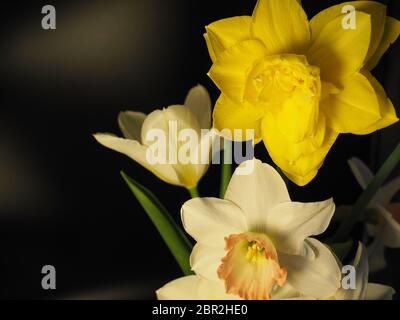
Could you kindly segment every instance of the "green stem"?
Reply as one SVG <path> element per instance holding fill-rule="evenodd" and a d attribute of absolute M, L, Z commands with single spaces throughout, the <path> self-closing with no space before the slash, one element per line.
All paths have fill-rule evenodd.
<path fill-rule="evenodd" d="M 198 190 L 196 185 L 195 187 L 188 189 L 189 192 L 192 198 L 195 198 L 200 197 L 199 191 Z"/>
<path fill-rule="evenodd" d="M 378 190 L 389 176 L 390 174 L 400 161 L 400 142 L 397 146 L 381 167 L 373 179 L 364 191 L 360 196 L 353 207 L 349 216 L 340 226 L 334 238 L 337 241 L 342 241 L 347 239 L 354 226 L 364 213 L 367 206 L 371 200 Z"/>
<path fill-rule="evenodd" d="M 221 168 L 220 193 L 220 199 L 224 198 L 226 191 L 232 175 L 232 143 L 230 142 L 231 143 L 227 143 L 224 145 L 223 158 Z"/>

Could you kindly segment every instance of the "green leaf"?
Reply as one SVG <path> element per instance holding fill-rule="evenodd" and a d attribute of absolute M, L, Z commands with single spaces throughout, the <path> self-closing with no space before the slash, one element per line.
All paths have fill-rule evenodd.
<path fill-rule="evenodd" d="M 168 247 L 178 263 L 184 274 L 188 275 L 192 274 L 189 261 L 190 253 L 192 249 L 192 245 L 185 235 L 183 231 L 175 222 L 167 210 L 155 196 L 152 192 L 131 178 L 121 171 L 121 174 L 128 186 L 150 218 Z"/>

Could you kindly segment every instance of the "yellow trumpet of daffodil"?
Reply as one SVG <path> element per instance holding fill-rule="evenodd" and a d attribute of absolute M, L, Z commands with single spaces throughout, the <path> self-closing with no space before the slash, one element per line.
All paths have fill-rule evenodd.
<path fill-rule="evenodd" d="M 370 73 L 391 43 L 395 41 L 400 32 L 400 22 L 386 15 L 386 7 L 378 2 L 368 1 L 353 1 L 331 7 L 319 13 L 309 21 L 299 0 L 259 0 L 252 15 L 235 17 L 220 20 L 207 26 L 205 37 L 210 55 L 213 62 L 209 75 L 222 92 L 215 106 L 213 115 L 214 127 L 218 129 L 254 129 L 256 142 L 263 141 L 272 159 L 293 182 L 302 186 L 310 182 L 316 175 L 331 147 L 340 133 L 367 134 L 388 126 L 398 121 L 395 110 L 384 89 Z M 347 15 L 341 10 L 348 5 L 354 6 L 354 26 L 350 28 L 343 22 Z"/>

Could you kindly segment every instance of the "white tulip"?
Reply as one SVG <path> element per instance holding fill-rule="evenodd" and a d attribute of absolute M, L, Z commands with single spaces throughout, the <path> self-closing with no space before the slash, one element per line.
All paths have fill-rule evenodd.
<path fill-rule="evenodd" d="M 206 134 L 202 134 L 202 129 L 211 129 L 211 102 L 207 91 L 203 86 L 199 85 L 190 90 L 183 105 L 174 105 L 161 110 L 155 110 L 147 116 L 143 113 L 130 111 L 120 113 L 118 120 L 124 139 L 111 134 L 101 133 L 93 135 L 99 143 L 111 149 L 124 154 L 133 159 L 161 179 L 170 184 L 181 186 L 191 189 L 195 187 L 208 168 L 210 160 L 202 161 L 201 154 L 209 158 L 213 140 L 217 133 L 213 129 Z M 195 161 L 188 163 L 182 163 L 178 155 L 183 145 L 183 141 L 178 141 L 174 135 L 189 129 L 194 136 L 190 143 L 190 148 L 195 149 L 196 153 Z M 166 138 L 164 142 L 165 151 L 159 156 L 163 161 L 152 161 L 150 156 L 153 152 L 154 135 L 161 132 Z M 173 129 L 177 132 L 171 132 L 171 124 L 176 125 Z"/>

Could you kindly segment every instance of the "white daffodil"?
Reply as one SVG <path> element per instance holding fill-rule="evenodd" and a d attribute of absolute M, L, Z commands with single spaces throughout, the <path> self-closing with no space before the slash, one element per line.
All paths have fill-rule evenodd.
<path fill-rule="evenodd" d="M 210 198 L 197 198 L 184 203 L 181 213 L 184 228 L 197 242 L 191 254 L 191 266 L 193 271 L 204 279 L 222 283 L 226 293 L 245 299 L 271 299 L 288 285 L 301 294 L 317 298 L 331 297 L 339 289 L 341 273 L 335 258 L 328 247 L 310 236 L 321 234 L 328 226 L 335 209 L 332 199 L 314 203 L 300 203 L 291 201 L 285 184 L 280 175 L 270 166 L 254 159 L 245 162 L 236 170 L 230 182 L 224 199 Z M 237 170 L 246 165 L 252 160 L 253 173 L 247 175 L 239 175 Z"/>
<path fill-rule="evenodd" d="M 156 291 L 157 298 L 160 300 L 236 300 L 239 298 L 226 293 L 223 281 L 214 281 L 203 278 L 197 275 L 191 275 L 176 279 L 168 283 Z"/>
<path fill-rule="evenodd" d="M 238 296 L 227 294 L 225 290 L 224 282 L 220 280 L 215 281 L 203 278 L 197 275 L 193 275 L 176 279 L 168 283 L 156 292 L 158 300 L 229 300 L 238 299 Z M 325 299 L 334 300 L 391 300 L 395 292 L 391 287 L 384 285 L 372 283 L 368 283 L 368 277 L 369 273 L 368 260 L 365 247 L 360 243 L 354 260 L 352 264 L 355 269 L 355 289 L 345 289 L 341 286 L 333 296 Z M 316 298 L 302 295 L 288 284 L 286 284 L 281 288 L 272 292 L 272 299 L 279 300 L 311 300 Z"/>
<path fill-rule="evenodd" d="M 121 138 L 112 134 L 102 133 L 93 135 L 99 143 L 111 149 L 124 154 L 136 161 L 164 181 L 171 184 L 185 187 L 189 189 L 195 187 L 208 168 L 210 152 L 216 132 L 211 130 L 204 134 L 202 129 L 211 129 L 211 101 L 208 93 L 203 86 L 199 85 L 190 90 L 183 105 L 174 105 L 160 110 L 156 110 L 146 116 L 144 113 L 131 111 L 121 112 L 118 119 L 120 128 L 125 138 Z M 189 161 L 180 161 L 182 155 L 186 156 L 187 152 L 191 153 Z M 154 148 L 155 142 L 164 144 L 160 147 Z M 163 140 L 158 136 L 164 136 Z"/>
<path fill-rule="evenodd" d="M 379 214 L 376 224 L 368 222 L 367 227 L 368 234 L 374 238 L 373 242 L 367 247 L 370 269 L 373 273 L 385 267 L 386 263 L 384 255 L 384 251 L 385 247 L 396 248 L 400 248 L 400 215 L 399 204 L 391 203 L 393 197 L 400 189 L 400 177 L 397 178 L 382 186 L 368 204 L 368 208 Z M 351 158 L 348 162 L 351 169 L 356 179 L 364 190 L 375 176 L 368 167 L 358 158 Z"/>

